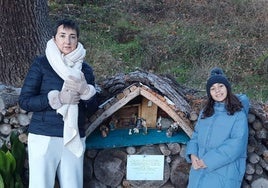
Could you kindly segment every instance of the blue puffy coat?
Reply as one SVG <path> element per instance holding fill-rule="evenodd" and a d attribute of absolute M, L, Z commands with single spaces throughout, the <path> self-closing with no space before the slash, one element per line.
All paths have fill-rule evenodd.
<path fill-rule="evenodd" d="M 29 112 L 34 112 L 28 129 L 28 132 L 36 134 L 50 136 L 63 137 L 63 127 L 64 123 L 61 114 L 56 113 L 56 110 L 52 109 L 49 104 L 48 99 L 48 93 L 52 90 L 61 90 L 64 81 L 60 78 L 52 68 L 49 63 L 45 56 L 41 56 L 36 58 L 33 62 L 29 70 L 24 82 L 19 99 L 19 104 L 21 108 Z M 96 95 L 90 99 L 86 101 L 80 100 L 78 107 L 79 108 L 78 123 L 80 137 L 85 137 L 85 120 L 97 110 L 98 106 Z M 95 85 L 94 81 L 94 77 L 92 69 L 85 61 L 82 65 L 82 71 L 84 74 L 88 84 Z"/>
<path fill-rule="evenodd" d="M 191 168 L 189 178 L 188 188 L 240 188 L 246 168 L 247 147 L 248 139 L 248 127 L 247 114 L 249 105 L 248 98 L 244 96 L 239 96 L 240 99 L 245 109 L 237 112 L 233 115 L 228 115 L 224 103 L 215 102 L 214 108 L 215 112 L 213 116 L 201 120 L 201 112 L 191 139 L 187 144 L 186 155 L 186 160 L 191 163 L 190 156 L 192 153 L 202 159 L 208 168 L 195 170 L 196 169 Z"/>

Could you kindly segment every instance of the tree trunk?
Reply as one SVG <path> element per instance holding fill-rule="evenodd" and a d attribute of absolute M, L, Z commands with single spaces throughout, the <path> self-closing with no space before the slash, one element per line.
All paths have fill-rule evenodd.
<path fill-rule="evenodd" d="M 46 41 L 48 40 L 50 31 L 48 30 L 49 26 L 48 17 L 48 7 L 47 0 L 36 0 L 32 1 L 26 0 L 15 0 L 17 1 L 0 0 L 0 21 L 1 25 L 0 40 L 0 68 L 1 72 L 0 77 L 0 82 L 8 85 L 12 85 L 18 87 L 22 85 L 24 78 L 33 59 L 35 55 L 43 54 L 45 49 Z"/>

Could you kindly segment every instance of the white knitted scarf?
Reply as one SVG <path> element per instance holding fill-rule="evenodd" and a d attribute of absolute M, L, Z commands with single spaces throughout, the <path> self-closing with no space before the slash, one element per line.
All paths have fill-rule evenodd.
<path fill-rule="evenodd" d="M 50 64 L 54 70 L 64 81 L 67 80 L 69 75 L 76 76 L 74 77 L 81 78 L 81 71 L 82 67 L 82 63 L 85 57 L 86 51 L 81 43 L 79 43 L 76 49 L 70 53 L 66 55 L 62 55 L 60 51 L 54 41 L 54 39 L 50 39 L 47 43 L 46 50 L 46 56 Z M 63 135 L 64 145 L 66 147 L 78 157 L 80 157 L 83 153 L 83 146 L 80 137 L 78 129 L 78 104 L 69 105 L 65 104 L 56 111 L 63 116 L 64 126 L 64 131 Z"/>

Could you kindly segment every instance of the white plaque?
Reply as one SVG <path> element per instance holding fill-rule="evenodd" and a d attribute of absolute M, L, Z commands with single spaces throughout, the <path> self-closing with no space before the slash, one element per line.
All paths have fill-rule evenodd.
<path fill-rule="evenodd" d="M 164 166 L 164 155 L 128 155 L 127 158 L 127 180 L 163 180 Z"/>

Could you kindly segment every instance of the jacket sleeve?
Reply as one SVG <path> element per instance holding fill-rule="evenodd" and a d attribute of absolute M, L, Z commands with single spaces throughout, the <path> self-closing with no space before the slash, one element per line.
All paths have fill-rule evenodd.
<path fill-rule="evenodd" d="M 212 171 L 234 161 L 243 155 L 243 154 L 246 150 L 248 139 L 248 124 L 246 115 L 242 112 L 238 112 L 231 134 L 229 139 L 228 139 L 220 146 L 212 150 L 211 150 L 204 155 L 203 160 L 207 167 L 207 169 L 205 170 Z"/>
<path fill-rule="evenodd" d="M 95 113 L 98 109 L 98 106 L 97 93 L 90 98 L 90 99 L 82 101 L 87 112 L 87 116 L 89 117 Z M 83 64 L 83 72 L 85 76 L 87 83 L 93 85 L 95 88 L 95 78 L 93 73 L 93 69 L 85 62 Z"/>
<path fill-rule="evenodd" d="M 82 71 L 84 74 L 86 80 L 88 84 L 90 84 L 94 86 L 95 88 L 95 77 L 93 73 L 93 70 L 85 61 L 82 66 Z"/>
<path fill-rule="evenodd" d="M 196 124 L 192 135 L 190 141 L 188 141 L 186 149 L 186 157 L 185 155 L 186 161 L 190 163 L 191 161 L 190 155 L 193 154 L 197 156 L 198 156 L 198 124 L 199 120 L 201 117 L 202 112 L 201 112 L 198 119 L 197 124 Z"/>
<path fill-rule="evenodd" d="M 42 79 L 42 73 L 40 65 L 41 62 L 39 58 L 36 58 L 30 67 L 25 79 L 24 82 L 19 98 L 19 104 L 21 108 L 27 111 L 33 112 L 38 111 L 42 111 L 50 107 L 48 102 L 47 93 L 45 93 L 41 94 L 40 87 L 41 89 Z"/>

